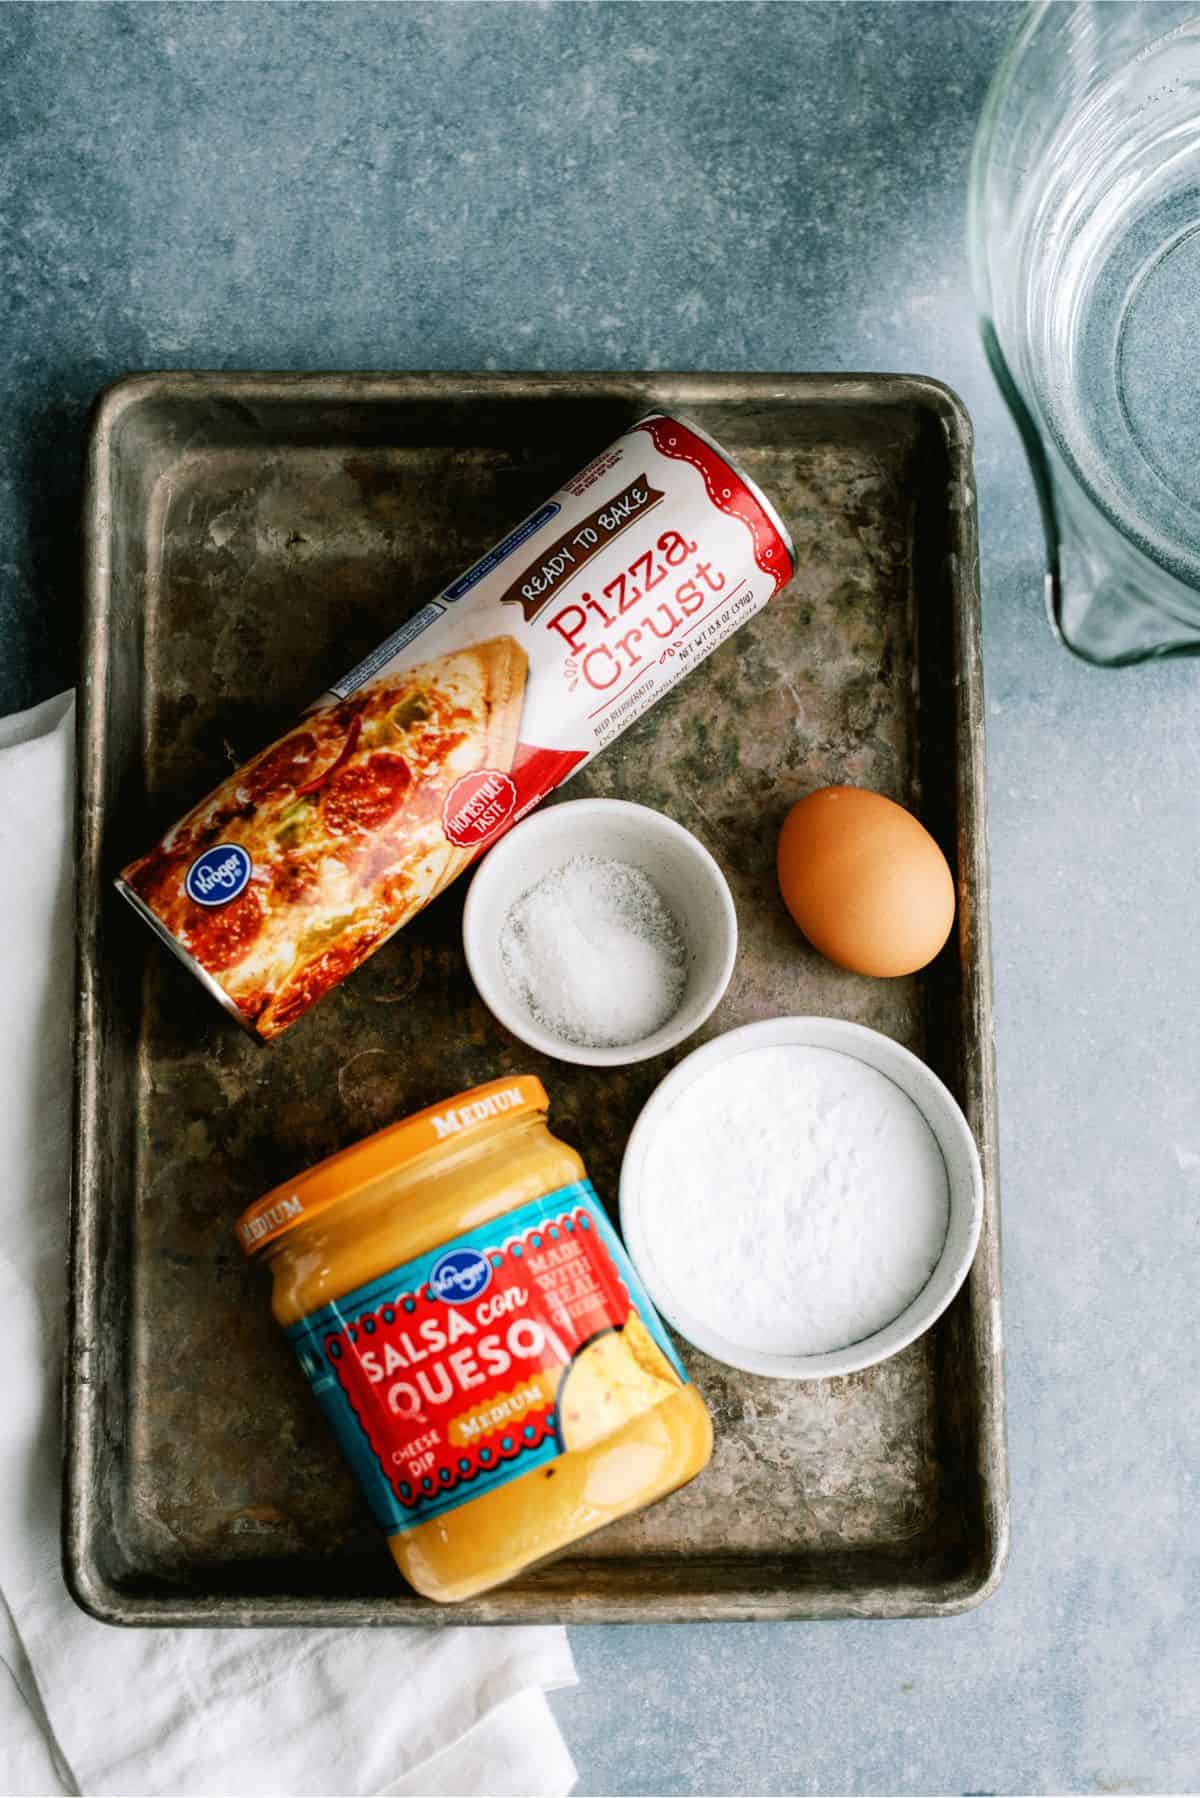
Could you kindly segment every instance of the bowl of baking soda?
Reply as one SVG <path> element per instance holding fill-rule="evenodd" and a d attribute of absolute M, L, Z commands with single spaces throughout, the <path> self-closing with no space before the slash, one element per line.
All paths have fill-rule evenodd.
<path fill-rule="evenodd" d="M 773 1019 L 732 1030 L 694 1051 L 664 1079 L 643 1109 L 628 1143 L 620 1183 L 621 1225 L 628 1251 L 658 1309 L 686 1339 L 718 1360 L 761 1375 L 804 1380 L 846 1375 L 886 1360 L 926 1331 L 954 1299 L 971 1268 L 983 1220 L 983 1181 L 979 1155 L 967 1122 L 949 1090 L 925 1063 L 895 1041 L 861 1025 L 817 1016 Z"/>
<path fill-rule="evenodd" d="M 463 938 L 468 967 L 481 997 L 498 1021 L 525 1044 L 559 1060 L 595 1066 L 619 1066 L 648 1059 L 677 1045 L 703 1024 L 722 998 L 731 976 L 737 951 L 737 917 L 727 882 L 713 857 L 686 828 L 654 809 L 622 800 L 586 799 L 551 805 L 523 821 L 487 853 L 474 876 L 464 909 Z"/>

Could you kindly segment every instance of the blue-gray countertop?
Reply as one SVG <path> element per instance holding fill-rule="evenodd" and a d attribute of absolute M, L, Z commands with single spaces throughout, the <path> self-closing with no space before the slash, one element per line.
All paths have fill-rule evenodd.
<path fill-rule="evenodd" d="M 583 1684 L 555 1701 L 587 1793 L 953 1793 L 1183 1791 L 1200 1784 L 1196 1351 L 1200 1200 L 1197 664 L 1182 662 L 1115 674 L 1093 673 L 1053 645 L 1042 618 L 1039 531 L 1028 477 L 976 343 L 963 249 L 966 170 L 975 117 L 1016 10 L 1012 5 L 209 5 L 0 6 L 0 304 L 5 392 L 0 411 L 0 712 L 34 702 L 72 679 L 79 451 L 89 399 L 111 377 L 136 367 L 905 369 L 941 376 L 962 392 L 976 420 L 982 526 L 1014 1545 L 1006 1583 L 980 1611 L 928 1623 L 584 1629 L 573 1635 Z"/>

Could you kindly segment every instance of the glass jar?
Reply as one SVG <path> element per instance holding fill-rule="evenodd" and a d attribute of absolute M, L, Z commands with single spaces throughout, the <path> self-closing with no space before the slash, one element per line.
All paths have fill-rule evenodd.
<path fill-rule="evenodd" d="M 426 1597 L 449 1603 L 488 1590 L 609 1522 L 676 1490 L 701 1470 L 711 1456 L 712 1424 L 595 1194 L 579 1154 L 548 1131 L 548 1098 L 536 1077 L 496 1080 L 381 1130 L 262 1197 L 236 1226 L 245 1252 L 265 1259 L 273 1274 L 273 1307 L 410 1584 Z"/>
<path fill-rule="evenodd" d="M 1028 7 L 988 94 L 971 164 L 970 231 L 973 278 L 987 354 L 1026 443 L 1047 533 L 1047 608 L 1065 643 L 1092 663 L 1116 665 L 1163 654 L 1200 651 L 1200 491 L 1195 472 L 1200 441 L 1195 400 L 1193 325 L 1200 286 L 1200 0 L 1081 0 L 1068 6 L 1042 0 Z"/>

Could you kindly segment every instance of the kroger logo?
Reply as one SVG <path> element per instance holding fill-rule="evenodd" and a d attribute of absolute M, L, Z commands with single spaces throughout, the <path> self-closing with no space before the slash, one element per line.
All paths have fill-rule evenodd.
<path fill-rule="evenodd" d="M 205 851 L 189 867 L 185 880 L 185 889 L 189 897 L 203 906 L 213 907 L 225 904 L 243 892 L 251 877 L 252 861 L 246 849 L 234 844 L 218 844 Z"/>
<path fill-rule="evenodd" d="M 461 1304 L 475 1298 L 486 1289 L 492 1278 L 492 1267 L 486 1256 L 469 1249 L 457 1249 L 444 1254 L 432 1267 L 429 1283 L 440 1300 L 454 1304 Z"/>

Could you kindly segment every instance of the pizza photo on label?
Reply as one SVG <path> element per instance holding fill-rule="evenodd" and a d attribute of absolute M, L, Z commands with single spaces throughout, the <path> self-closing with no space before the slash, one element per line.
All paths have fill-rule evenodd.
<path fill-rule="evenodd" d="M 506 780 L 515 755 L 527 672 L 526 654 L 511 636 L 498 636 L 401 671 L 388 671 L 344 699 L 323 700 L 293 728 L 216 788 L 150 852 L 124 870 L 124 883 L 236 1005 L 240 1014 L 264 1039 L 277 1035 L 451 883 L 479 849 L 452 841 L 444 825 L 445 802 L 472 775 Z"/>

